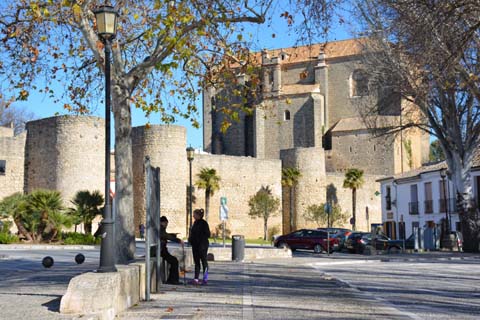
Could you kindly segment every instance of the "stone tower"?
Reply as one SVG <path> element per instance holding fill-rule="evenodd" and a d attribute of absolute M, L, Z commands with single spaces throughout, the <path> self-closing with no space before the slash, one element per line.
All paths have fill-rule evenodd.
<path fill-rule="evenodd" d="M 104 187 L 104 171 L 105 159 L 104 119 L 90 116 L 57 116 L 29 122 L 26 127 L 27 133 L 25 151 L 25 172 L 24 191 L 29 193 L 38 188 L 60 191 L 66 205 L 70 205 L 70 201 L 79 190 L 99 190 L 103 195 Z"/>

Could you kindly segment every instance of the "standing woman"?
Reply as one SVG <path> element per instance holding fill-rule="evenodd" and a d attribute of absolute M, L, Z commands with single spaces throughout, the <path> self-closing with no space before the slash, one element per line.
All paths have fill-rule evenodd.
<path fill-rule="evenodd" d="M 208 223 L 203 219 L 204 213 L 204 209 L 195 209 L 193 215 L 195 221 L 190 231 L 190 235 L 188 240 L 192 247 L 192 251 L 194 260 L 195 268 L 195 276 L 192 282 L 194 284 L 199 284 L 200 262 L 203 267 L 203 279 L 202 283 L 207 285 L 208 277 L 208 268 L 207 255 L 209 244 L 208 238 L 210 237 L 210 231 Z"/>

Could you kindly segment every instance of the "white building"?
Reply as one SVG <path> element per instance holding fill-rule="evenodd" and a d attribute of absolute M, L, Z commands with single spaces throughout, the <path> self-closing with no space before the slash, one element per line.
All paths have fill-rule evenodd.
<path fill-rule="evenodd" d="M 442 221 L 447 220 L 451 231 L 460 230 L 459 218 L 456 212 L 455 201 L 456 189 L 450 180 L 446 162 L 442 162 L 430 165 L 426 165 L 415 170 L 377 180 L 381 184 L 382 204 L 382 220 L 384 232 L 393 239 L 407 239 L 417 226 L 420 237 L 424 240 L 424 248 L 433 250 L 434 243 L 440 236 Z M 472 181 L 473 191 L 472 197 L 478 206 L 480 197 L 480 153 L 474 158 L 474 164 L 470 172 Z"/>

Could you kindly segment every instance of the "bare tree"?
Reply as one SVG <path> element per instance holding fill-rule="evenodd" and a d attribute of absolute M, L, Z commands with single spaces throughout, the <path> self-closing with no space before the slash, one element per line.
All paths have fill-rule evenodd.
<path fill-rule="evenodd" d="M 13 126 L 15 136 L 25 130 L 25 123 L 34 119 L 35 119 L 35 114 L 29 111 L 24 108 L 13 105 L 7 108 L 6 104 L 0 101 L 0 126 L 9 126 L 7 127 Z"/>
<path fill-rule="evenodd" d="M 457 191 L 457 207 L 465 239 L 465 250 L 478 250 L 480 223 L 478 212 L 472 206 L 472 184 L 470 174 L 473 159 L 480 140 L 480 67 L 478 58 L 480 51 L 480 0 L 454 0 L 432 1 L 405 0 L 401 1 L 385 0 L 367 0 L 359 2 L 358 6 L 365 30 L 370 34 L 370 40 L 366 46 L 366 58 L 364 62 L 369 75 L 369 89 L 378 95 L 378 102 L 368 106 L 362 105 L 362 112 L 371 128 L 377 127 L 382 115 L 396 115 L 400 120 L 385 133 L 396 133 L 407 130 L 424 130 L 437 138 L 443 151 Z M 392 110 L 392 101 L 402 102 L 400 110 Z"/>

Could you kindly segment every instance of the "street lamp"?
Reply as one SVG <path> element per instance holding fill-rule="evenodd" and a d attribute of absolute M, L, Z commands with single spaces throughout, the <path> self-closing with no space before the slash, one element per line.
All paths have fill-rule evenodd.
<path fill-rule="evenodd" d="M 110 64 L 111 42 L 115 37 L 118 14 L 112 6 L 105 5 L 98 7 L 95 11 L 97 30 L 98 35 L 104 44 L 105 52 L 105 204 L 102 222 L 102 235 L 100 255 L 100 265 L 97 272 L 116 272 L 114 257 L 114 240 L 113 226 L 114 222 L 112 214 L 110 195 L 110 124 L 111 103 L 110 92 L 111 87 Z"/>
<path fill-rule="evenodd" d="M 192 182 L 192 163 L 194 159 L 194 148 L 190 147 L 189 146 L 186 150 L 187 154 L 187 159 L 189 162 L 189 219 L 187 217 L 187 220 L 189 220 L 189 225 L 188 233 L 189 235 L 192 225 L 192 187 L 193 189 Z"/>
<path fill-rule="evenodd" d="M 446 193 L 446 188 L 445 178 L 446 178 L 448 173 L 446 169 L 442 169 L 440 172 L 440 175 L 442 179 L 443 189 L 444 200 L 445 206 L 445 215 L 446 223 L 445 228 L 447 235 L 449 231 L 449 223 L 448 210 L 449 212 L 448 205 L 448 201 Z"/>

